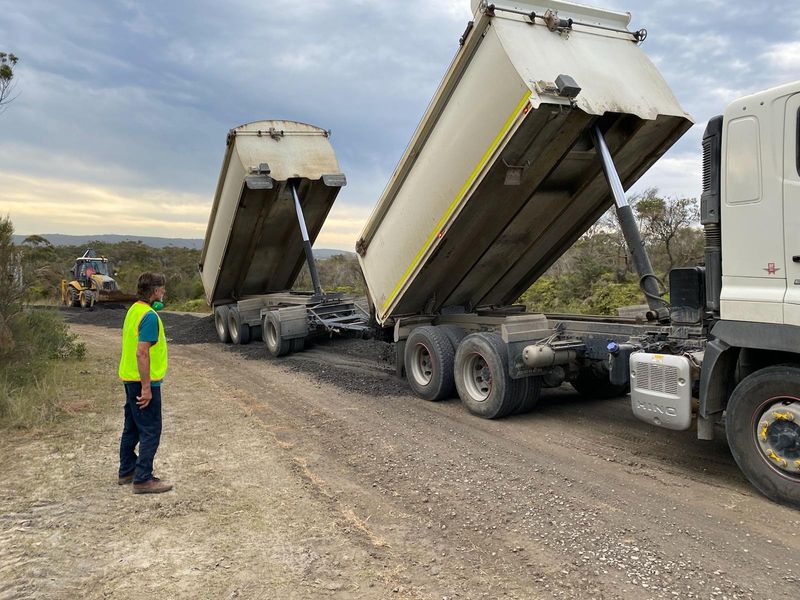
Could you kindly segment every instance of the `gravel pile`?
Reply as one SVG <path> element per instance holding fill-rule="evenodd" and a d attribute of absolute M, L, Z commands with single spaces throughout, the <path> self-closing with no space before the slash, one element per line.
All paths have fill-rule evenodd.
<path fill-rule="evenodd" d="M 170 343 L 185 345 L 217 342 L 212 316 L 187 313 L 172 313 L 167 310 L 159 313 L 165 328 L 165 335 Z M 65 308 L 61 309 L 68 323 L 102 326 L 121 330 L 127 309 L 124 305 L 113 305 L 98 305 L 92 310 L 86 310 L 71 308 Z"/>
<path fill-rule="evenodd" d="M 279 361 L 295 372 L 301 372 L 321 382 L 332 384 L 344 391 L 380 397 L 408 394 L 407 382 L 394 376 L 394 344 L 375 339 L 342 338 L 319 337 L 308 343 L 305 351 L 276 359 L 269 355 L 263 342 L 259 338 L 244 346 L 226 345 L 225 350 L 239 354 L 246 360 L 270 360 Z M 179 345 L 208 344 L 218 344 L 213 316 L 164 311 L 160 313 L 169 343 Z M 126 307 L 122 305 L 98 305 L 92 310 L 62 309 L 66 319 L 71 323 L 101 326 L 121 330 L 126 312 Z"/>

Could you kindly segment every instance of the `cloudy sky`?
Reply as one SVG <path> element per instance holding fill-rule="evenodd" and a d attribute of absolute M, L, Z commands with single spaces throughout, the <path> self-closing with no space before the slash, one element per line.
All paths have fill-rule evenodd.
<path fill-rule="evenodd" d="M 223 154 L 226 132 L 235 125 L 261 119 L 284 118 L 312 123 L 333 131 L 332 142 L 348 180 L 316 246 L 352 249 L 361 226 L 375 204 L 457 48 L 460 35 L 471 16 L 470 0 L 225 0 L 165 1 L 131 0 L 0 0 L 0 50 L 17 53 L 18 97 L 0 117 L 0 214 L 10 214 L 18 233 L 127 234 L 193 238 L 203 237 Z M 583 0 L 587 3 L 633 13 L 632 29 L 647 28 L 650 34 L 643 46 L 698 124 L 636 187 L 656 186 L 669 195 L 698 197 L 700 182 L 699 144 L 705 122 L 736 97 L 800 77 L 800 0 L 773 0 L 763 9 L 743 0 Z"/>

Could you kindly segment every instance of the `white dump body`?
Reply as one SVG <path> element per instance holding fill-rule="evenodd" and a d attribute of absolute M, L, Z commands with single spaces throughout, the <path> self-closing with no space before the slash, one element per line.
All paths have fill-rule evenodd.
<path fill-rule="evenodd" d="M 654 65 L 645 55 L 633 34 L 625 31 L 631 15 L 562 2 L 542 0 L 536 3 L 519 2 L 497 3 L 493 15 L 484 3 L 474 3 L 475 20 L 357 243 L 359 258 L 378 321 L 385 324 L 398 316 L 511 304 L 611 206 L 612 198 L 588 131 L 596 123 L 605 136 L 626 190 L 693 124 Z M 551 85 L 562 75 L 569 75 L 581 88 L 576 97 L 566 97 Z M 557 11 L 559 19 L 573 19 L 570 29 L 551 31 L 542 17 L 548 10 Z M 501 11 L 504 6 L 527 14 Z"/>
<path fill-rule="evenodd" d="M 201 277 L 208 303 L 213 305 L 226 304 L 257 295 L 285 291 L 291 288 L 305 260 L 303 241 L 291 189 L 297 184 L 310 241 L 315 240 L 340 189 L 345 183 L 326 131 L 310 125 L 289 121 L 257 121 L 231 130 L 208 225 L 200 265 Z"/>

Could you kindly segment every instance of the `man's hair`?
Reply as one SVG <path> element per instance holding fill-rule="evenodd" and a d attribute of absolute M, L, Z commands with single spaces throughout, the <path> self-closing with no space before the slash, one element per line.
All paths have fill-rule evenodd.
<path fill-rule="evenodd" d="M 166 278 L 163 274 L 159 273 L 145 272 L 140 275 L 137 282 L 137 297 L 143 301 L 148 302 L 154 291 L 158 287 L 164 286 L 166 283 Z"/>

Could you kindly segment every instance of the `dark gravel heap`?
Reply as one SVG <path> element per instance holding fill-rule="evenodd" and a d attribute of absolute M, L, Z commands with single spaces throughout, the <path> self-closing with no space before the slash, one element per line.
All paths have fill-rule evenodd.
<path fill-rule="evenodd" d="M 308 343 L 305 351 L 276 359 L 269 355 L 263 342 L 259 338 L 244 346 L 226 345 L 224 350 L 238 353 L 244 360 L 261 360 L 278 361 L 293 371 L 303 373 L 321 382 L 334 385 L 345 391 L 381 397 L 408 394 L 407 382 L 394 376 L 394 344 L 375 339 L 342 338 L 319 337 Z M 213 316 L 164 312 L 159 313 L 164 324 L 166 337 L 171 344 L 185 345 L 202 344 L 218 344 Z M 102 326 L 121 331 L 127 308 L 121 305 L 98 305 L 92 310 L 69 308 L 62 309 L 67 321 L 71 323 Z"/>
<path fill-rule="evenodd" d="M 159 313 L 164 325 L 166 337 L 170 343 L 185 345 L 203 343 L 215 343 L 217 339 L 212 316 L 177 313 L 165 311 Z M 102 326 L 121 330 L 126 312 L 126 306 L 113 304 L 115 305 L 98 305 L 92 310 L 85 310 L 73 308 L 63 308 L 62 310 L 68 323 L 72 323 Z"/>

